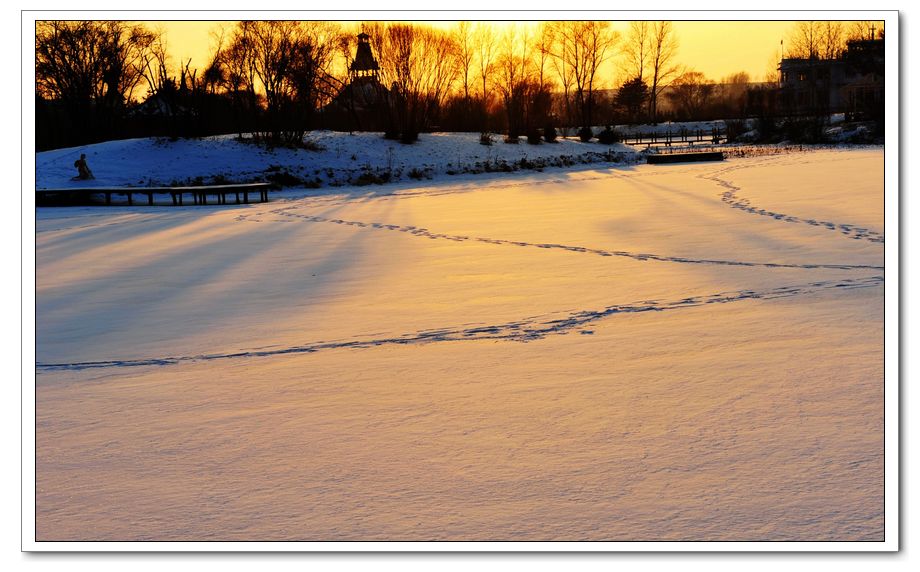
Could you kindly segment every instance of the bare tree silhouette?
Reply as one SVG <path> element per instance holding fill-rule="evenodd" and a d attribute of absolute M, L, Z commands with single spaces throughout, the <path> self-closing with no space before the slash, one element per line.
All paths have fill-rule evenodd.
<path fill-rule="evenodd" d="M 671 85 L 671 89 L 666 96 L 674 106 L 679 120 L 694 120 L 699 119 L 703 110 L 710 104 L 714 91 L 714 86 L 702 73 L 695 71 L 687 71 L 677 78 Z"/>
<path fill-rule="evenodd" d="M 845 47 L 844 28 L 842 22 L 830 21 L 804 21 L 796 23 L 788 37 L 788 50 L 786 56 L 791 58 L 814 59 L 832 59 L 840 56 Z"/>
<path fill-rule="evenodd" d="M 332 67 L 340 32 L 336 25 L 324 22 L 276 21 L 243 21 L 236 26 L 228 49 L 221 48 L 207 69 L 213 77 L 222 77 L 240 115 L 257 113 L 260 107 L 260 99 L 264 99 L 265 116 L 260 136 L 274 144 L 300 144 L 306 131 L 312 128 L 312 120 L 317 109 L 330 100 L 339 84 L 332 77 Z M 238 129 L 242 137 L 242 120 Z"/>
<path fill-rule="evenodd" d="M 483 111 L 486 123 L 480 128 L 484 131 L 489 131 L 487 111 L 491 101 L 490 92 L 488 88 L 488 78 L 494 70 L 497 51 L 497 37 L 492 26 L 486 23 L 477 23 L 473 32 L 473 39 L 478 69 L 478 74 L 481 81 L 481 92 Z"/>
<path fill-rule="evenodd" d="M 846 31 L 846 36 L 848 40 L 868 40 L 884 38 L 884 22 L 866 21 L 855 21 L 848 24 Z"/>
<path fill-rule="evenodd" d="M 381 69 L 381 77 L 385 83 L 390 85 L 390 108 L 394 122 L 393 127 L 398 129 L 400 140 L 406 143 L 414 142 L 422 130 L 428 128 L 448 93 L 457 75 L 454 57 L 454 45 L 448 33 L 428 26 L 396 23 L 365 30 L 376 47 Z"/>
<path fill-rule="evenodd" d="M 651 78 L 649 97 L 649 116 L 652 123 L 657 123 L 658 98 L 671 81 L 680 73 L 675 61 L 679 44 L 670 21 L 660 21 L 653 23 L 650 36 L 649 62 Z"/>
<path fill-rule="evenodd" d="M 581 127 L 590 127 L 594 120 L 594 110 L 596 106 L 595 93 L 600 79 L 598 74 L 603 64 L 614 55 L 614 49 L 619 40 L 619 34 L 611 30 L 609 22 L 587 21 L 567 21 L 555 23 L 554 34 L 556 38 L 554 56 L 559 62 L 557 68 L 560 72 L 560 81 L 574 88 L 573 106 Z"/>
<path fill-rule="evenodd" d="M 453 31 L 452 38 L 454 45 L 454 55 L 461 80 L 464 99 L 469 106 L 470 98 L 470 77 L 474 56 L 474 45 L 473 30 L 471 24 L 466 21 L 460 21 Z"/>
<path fill-rule="evenodd" d="M 646 76 L 646 68 L 649 59 L 650 39 L 650 23 L 646 21 L 630 22 L 628 31 L 621 50 L 622 56 L 621 68 L 625 73 L 628 80 L 638 79 L 644 83 Z"/>
<path fill-rule="evenodd" d="M 142 68 L 144 59 L 158 36 L 143 27 L 115 21 L 38 21 L 36 25 L 35 49 L 36 53 L 36 93 L 39 97 L 60 102 L 73 124 L 75 143 L 97 140 L 112 134 L 115 122 L 133 96 L 134 92 L 143 79 Z"/>
<path fill-rule="evenodd" d="M 505 109 L 508 126 L 508 141 L 516 142 L 518 136 L 524 132 L 524 98 L 530 63 L 530 51 L 527 44 L 526 31 L 522 31 L 516 26 L 512 25 L 503 34 L 500 41 L 499 55 L 496 64 L 497 69 L 496 82 L 498 90 L 501 94 Z"/>

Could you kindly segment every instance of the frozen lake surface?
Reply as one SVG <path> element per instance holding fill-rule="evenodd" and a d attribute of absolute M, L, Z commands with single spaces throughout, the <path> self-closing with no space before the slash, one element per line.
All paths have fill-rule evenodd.
<path fill-rule="evenodd" d="M 37 540 L 883 540 L 883 288 L 884 284 L 883 151 L 864 149 L 791 154 L 714 163 L 548 172 L 459 182 L 433 181 L 394 191 L 355 189 L 251 205 L 217 207 L 41 208 L 37 215 Z"/>

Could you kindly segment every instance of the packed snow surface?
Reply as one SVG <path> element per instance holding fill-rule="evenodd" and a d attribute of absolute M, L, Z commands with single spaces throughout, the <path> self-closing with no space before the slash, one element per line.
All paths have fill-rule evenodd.
<path fill-rule="evenodd" d="M 883 540 L 883 151 L 862 149 L 734 159 L 719 163 L 601 168 L 455 180 L 444 178 L 391 188 L 343 188 L 258 204 L 237 206 L 44 208 L 37 211 L 36 535 L 38 540 Z"/>

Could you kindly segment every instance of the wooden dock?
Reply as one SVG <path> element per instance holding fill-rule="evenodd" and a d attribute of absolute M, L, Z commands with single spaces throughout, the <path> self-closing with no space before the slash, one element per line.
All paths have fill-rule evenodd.
<path fill-rule="evenodd" d="M 701 129 L 691 130 L 684 129 L 671 131 L 670 129 L 663 132 L 653 132 L 645 133 L 637 132 L 623 135 L 622 140 L 624 144 L 637 146 L 644 145 L 648 148 L 654 146 L 670 147 L 673 145 L 684 146 L 720 144 L 726 140 L 726 134 L 720 129 L 713 128 L 709 132 Z"/>
<path fill-rule="evenodd" d="M 720 161 L 724 160 L 724 155 L 722 151 L 709 151 L 705 152 L 688 152 L 657 154 L 651 154 L 647 155 L 647 163 L 652 164 L 661 164 L 687 162 L 710 161 Z"/>
<path fill-rule="evenodd" d="M 199 186 L 161 187 L 84 187 L 41 189 L 36 189 L 36 205 L 45 205 L 86 201 L 93 195 L 104 195 L 106 205 L 110 205 L 112 195 L 127 196 L 128 205 L 134 205 L 134 195 L 146 196 L 148 205 L 154 205 L 154 195 L 170 195 L 173 205 L 184 205 L 184 195 L 191 195 L 194 205 L 208 205 L 208 196 L 213 196 L 216 200 L 215 204 L 227 204 L 228 195 L 234 195 L 236 204 L 249 204 L 249 194 L 259 193 L 259 202 L 267 202 L 271 182 L 249 183 Z"/>

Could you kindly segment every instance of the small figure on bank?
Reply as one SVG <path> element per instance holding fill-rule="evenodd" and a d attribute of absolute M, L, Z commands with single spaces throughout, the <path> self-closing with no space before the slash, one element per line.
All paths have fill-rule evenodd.
<path fill-rule="evenodd" d="M 94 179 L 94 177 L 86 162 L 86 155 L 81 153 L 80 160 L 75 161 L 74 165 L 78 170 L 78 175 L 76 178 L 81 180 Z"/>

